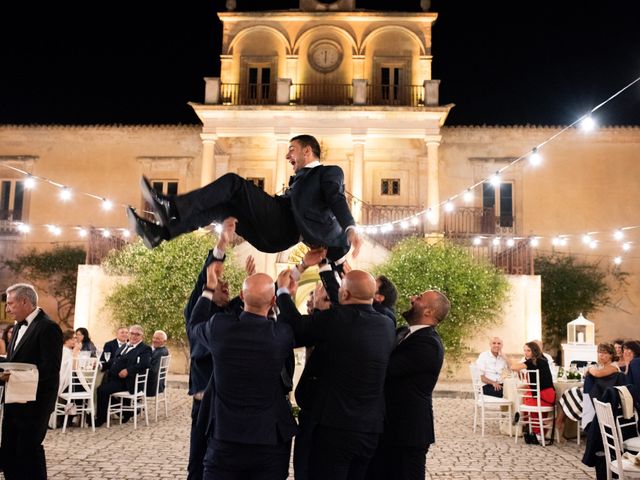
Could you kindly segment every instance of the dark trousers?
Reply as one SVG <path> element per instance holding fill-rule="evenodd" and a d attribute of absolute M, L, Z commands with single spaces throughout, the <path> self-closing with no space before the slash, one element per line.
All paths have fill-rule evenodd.
<path fill-rule="evenodd" d="M 493 386 L 489 384 L 485 384 L 484 386 L 483 384 L 483 394 L 485 395 L 502 398 L 503 396 L 503 390 L 496 390 Z"/>
<path fill-rule="evenodd" d="M 268 253 L 276 253 L 285 250 L 299 242 L 300 235 L 293 216 L 288 199 L 272 196 L 245 179 L 233 173 L 224 175 L 207 185 L 182 195 L 172 197 L 177 209 L 178 221 L 168 226 L 171 238 L 215 222 L 221 222 L 229 216 L 238 217 L 237 233 L 259 250 Z"/>
<path fill-rule="evenodd" d="M 124 379 L 117 379 L 111 379 L 104 383 L 98 388 L 97 393 L 96 418 L 96 427 L 106 422 L 109 399 L 110 395 L 114 393 L 128 390 Z"/>
<path fill-rule="evenodd" d="M 384 439 L 370 464 L 367 474 L 366 480 L 424 480 L 426 473 L 426 457 L 429 446 L 419 448 L 402 446 L 393 446 L 384 444 Z"/>
<path fill-rule="evenodd" d="M 293 462 L 295 477 L 296 480 L 309 480 L 310 476 L 309 469 L 310 456 L 312 449 L 313 434 L 317 425 L 316 421 L 311 419 L 308 413 L 304 410 L 300 410 L 298 417 L 298 423 L 299 429 L 294 441 Z"/>
<path fill-rule="evenodd" d="M 205 461 L 204 474 L 204 480 L 286 480 L 288 476 L 290 454 L 291 450 L 291 441 L 274 445 L 255 445 L 221 441 L 210 437 Z"/>
<path fill-rule="evenodd" d="M 47 480 L 45 451 L 42 445 L 47 432 L 47 427 L 50 413 L 42 410 L 41 406 L 31 402 L 26 404 L 6 404 L 2 428 L 2 440 L 1 457 L 5 480 Z"/>
<path fill-rule="evenodd" d="M 207 449 L 207 422 L 198 416 L 204 414 L 208 416 L 208 412 L 203 412 L 203 406 L 206 407 L 209 403 L 203 404 L 203 400 L 199 400 L 193 399 L 191 418 L 192 418 L 191 426 L 189 460 L 187 470 L 188 471 L 187 480 L 202 480 L 204 473 L 204 460 Z"/>
<path fill-rule="evenodd" d="M 356 432 L 331 428 L 319 425 L 314 429 L 310 459 L 310 479 L 315 480 L 360 480 L 365 478 L 369 463 L 375 452 L 380 436 L 380 434 Z"/>

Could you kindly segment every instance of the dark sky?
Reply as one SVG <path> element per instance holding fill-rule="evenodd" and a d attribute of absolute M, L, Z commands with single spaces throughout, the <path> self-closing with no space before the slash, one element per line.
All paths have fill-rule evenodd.
<path fill-rule="evenodd" d="M 215 11 L 225 11 L 224 0 L 179 1 L 117 0 L 106 2 L 66 1 L 44 6 L 26 0 L 2 12 L 3 27 L 0 31 L 0 124 L 199 124 L 187 101 L 202 102 L 204 93 L 203 77 L 219 74 L 220 25 Z M 433 33 L 433 77 L 441 80 L 441 103 L 455 103 L 447 125 L 483 124 L 492 125 L 537 124 L 566 125 L 640 76 L 640 2 L 633 0 L 557 0 L 549 1 L 505 0 L 485 1 L 433 0 L 431 10 L 440 14 Z M 600 124 L 640 125 L 640 82 L 599 111 Z M 237 11 L 298 8 L 298 0 L 237 0 Z M 356 0 L 358 8 L 386 10 L 419 11 L 419 0 L 395 0 L 391 2 Z"/>

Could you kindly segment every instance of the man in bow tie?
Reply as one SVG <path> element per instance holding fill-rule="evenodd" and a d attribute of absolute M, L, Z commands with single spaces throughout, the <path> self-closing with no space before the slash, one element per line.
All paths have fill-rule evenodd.
<path fill-rule="evenodd" d="M 2 446 L 0 451 L 4 476 L 7 480 L 20 479 L 47 480 L 45 452 L 42 443 L 46 435 L 49 416 L 54 409 L 58 390 L 62 351 L 62 331 L 38 305 L 38 296 L 33 286 L 26 284 L 11 285 L 7 290 L 6 311 L 17 321 L 12 341 L 9 345 L 6 361 L 33 364 L 38 368 L 38 381 L 35 401 L 23 403 L 12 403 L 4 405 L 4 418 L 2 428 Z"/>
<path fill-rule="evenodd" d="M 168 240 L 231 216 L 238 219 L 237 232 L 260 251 L 271 253 L 283 251 L 301 241 L 314 248 L 325 246 L 328 250 L 327 257 L 333 261 L 339 260 L 349 252 L 350 246 L 354 247 L 353 256 L 357 256 L 361 243 L 344 194 L 344 175 L 341 167 L 320 165 L 320 145 L 314 137 L 309 135 L 300 135 L 291 139 L 286 158 L 293 168 L 295 175 L 291 178 L 289 189 L 282 195 L 271 196 L 247 180 L 233 173 L 226 174 L 206 186 L 182 195 L 162 195 L 153 189 L 146 178 L 142 178 L 142 192 L 145 199 L 151 206 L 160 225 L 141 219 L 130 206 L 127 212 L 131 226 L 143 239 L 147 247 L 154 248 L 164 240 Z"/>
<path fill-rule="evenodd" d="M 97 390 L 97 409 L 95 426 L 99 427 L 106 422 L 109 398 L 112 393 L 123 391 L 134 393 L 136 375 L 139 373 L 143 374 L 150 366 L 152 352 L 150 347 L 143 342 L 143 330 L 141 326 L 136 325 L 129 327 L 129 341 L 121 347 L 103 368 L 107 370 L 107 380 Z M 128 421 L 129 417 L 124 416 L 124 421 Z"/>

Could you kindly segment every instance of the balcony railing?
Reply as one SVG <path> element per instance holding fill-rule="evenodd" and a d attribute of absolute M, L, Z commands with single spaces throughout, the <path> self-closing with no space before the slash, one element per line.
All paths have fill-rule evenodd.
<path fill-rule="evenodd" d="M 408 106 L 424 106 L 424 87 L 421 85 L 375 85 L 367 84 L 367 105 L 385 105 Z"/>
<path fill-rule="evenodd" d="M 352 84 L 292 84 L 290 91 L 290 103 L 300 105 L 349 105 L 353 103 Z"/>
<path fill-rule="evenodd" d="M 506 274 L 515 275 L 534 275 L 534 254 L 528 240 L 521 240 L 511 247 L 507 247 L 499 245 L 495 247 L 491 242 L 481 245 L 471 245 L 467 242 L 461 244 L 472 256 L 473 258 L 487 260 L 497 268 Z M 454 242 L 459 244 L 461 239 L 454 239 Z"/>
<path fill-rule="evenodd" d="M 276 84 L 220 84 L 220 100 L 222 104 L 229 105 L 263 105 L 276 103 Z"/>
<path fill-rule="evenodd" d="M 23 213 L 22 209 L 15 211 L 17 210 L 0 209 L 0 235 L 8 235 L 12 236 L 20 233 L 17 228 L 16 222 L 21 222 L 22 220 Z"/>

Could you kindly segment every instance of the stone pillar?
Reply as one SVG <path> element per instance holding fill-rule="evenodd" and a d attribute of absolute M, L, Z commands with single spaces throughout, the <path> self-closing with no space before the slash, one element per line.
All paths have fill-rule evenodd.
<path fill-rule="evenodd" d="M 366 79 L 352 79 L 353 101 L 353 105 L 366 105 L 367 97 L 366 99 L 367 92 L 367 88 L 366 90 L 367 83 Z"/>
<path fill-rule="evenodd" d="M 432 217 L 431 228 L 439 226 L 439 218 L 440 212 L 439 205 L 440 201 L 439 190 L 439 165 L 438 150 L 442 136 L 436 135 L 424 137 L 427 148 L 427 207 L 432 209 Z"/>
<path fill-rule="evenodd" d="M 439 106 L 439 88 L 440 80 L 425 80 L 423 86 L 424 84 L 424 92 L 425 106 Z"/>
<path fill-rule="evenodd" d="M 353 151 L 351 169 L 351 184 L 350 191 L 356 201 L 353 202 L 351 210 L 356 223 L 360 223 L 363 195 L 364 160 L 364 149 L 366 138 L 366 132 L 352 132 Z"/>
<path fill-rule="evenodd" d="M 203 145 L 201 176 L 200 185 L 203 186 L 208 184 L 215 179 L 215 143 L 218 139 L 217 135 L 208 133 L 200 133 Z"/>
<path fill-rule="evenodd" d="M 298 76 L 298 55 L 286 55 L 286 74 L 288 79 L 289 77 L 292 81 L 292 83 L 296 83 Z"/>
<path fill-rule="evenodd" d="M 205 85 L 205 91 L 204 104 L 220 104 L 220 77 L 204 77 Z"/>
<path fill-rule="evenodd" d="M 365 55 L 352 55 L 353 71 L 353 79 L 365 79 Z"/>
<path fill-rule="evenodd" d="M 273 191 L 276 193 L 282 193 L 288 184 L 287 173 L 287 168 L 288 164 L 285 159 L 289 145 L 290 131 L 284 131 L 276 132 L 276 143 L 277 145 L 275 163 L 275 171 L 276 173 L 274 181 Z"/>
<path fill-rule="evenodd" d="M 276 100 L 276 104 L 281 105 L 288 105 L 290 101 L 290 89 L 292 82 L 291 78 L 278 78 L 277 81 Z"/>

